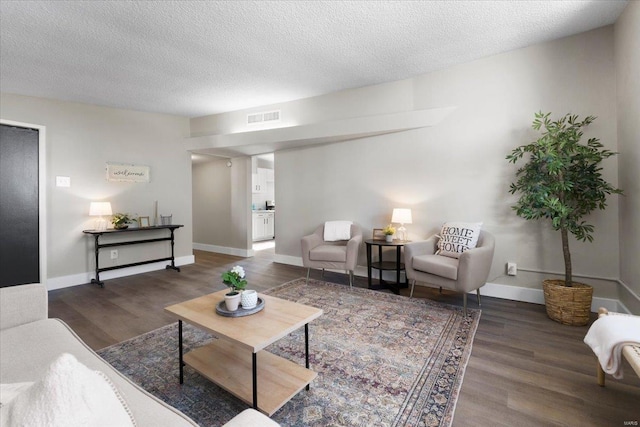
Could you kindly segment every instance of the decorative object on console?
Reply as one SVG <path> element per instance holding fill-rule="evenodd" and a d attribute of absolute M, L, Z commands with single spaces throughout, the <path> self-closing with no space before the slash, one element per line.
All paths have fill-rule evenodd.
<path fill-rule="evenodd" d="M 131 221 L 131 217 L 126 213 L 118 213 L 114 214 L 111 220 L 112 224 L 113 224 L 115 229 L 126 229 Z"/>
<path fill-rule="evenodd" d="M 604 149 L 598 138 L 590 138 L 586 145 L 578 143 L 583 133 L 582 128 L 587 126 L 596 119 L 590 115 L 580 122 L 577 115 L 568 114 L 554 121 L 550 119 L 550 113 L 538 112 L 531 127 L 538 131 L 544 128 L 540 137 L 534 141 L 516 148 L 505 158 L 511 163 L 515 164 L 526 155 L 526 163 L 515 173 L 516 181 L 510 185 L 510 193 L 521 196 L 513 207 L 517 215 L 527 220 L 549 219 L 553 230 L 560 231 L 565 268 L 564 281 L 543 281 L 543 287 L 548 316 L 553 320 L 567 325 L 584 326 L 589 322 L 593 290 L 590 286 L 573 282 L 571 258 L 569 247 L 569 232 L 579 241 L 593 241 L 594 226 L 582 220 L 596 209 L 605 209 L 607 195 L 622 194 L 622 190 L 615 187 L 603 179 L 601 161 L 618 153 Z"/>
<path fill-rule="evenodd" d="M 143 228 L 144 227 L 149 227 L 150 225 L 150 218 L 147 216 L 142 216 L 144 217 L 139 217 L 138 221 L 139 225 L 139 227 Z"/>
<path fill-rule="evenodd" d="M 225 302 L 228 311 L 236 311 L 241 301 L 240 291 L 244 290 L 247 284 L 247 280 L 245 278 L 245 272 L 242 266 L 236 265 L 231 270 L 227 271 L 222 274 L 223 283 L 230 287 L 230 291 L 225 296 Z"/>
<path fill-rule="evenodd" d="M 389 225 L 385 227 L 382 231 L 385 237 L 385 241 L 389 243 L 393 241 L 393 236 L 396 232 L 396 228 L 389 224 Z"/>
<path fill-rule="evenodd" d="M 406 228 L 405 229 L 404 224 L 412 224 L 412 214 L 410 209 L 404 208 L 394 208 L 393 210 L 391 222 L 394 223 L 400 223 L 401 226 L 397 229 L 397 236 L 399 240 L 404 241 L 408 241 L 408 236 Z"/>
<path fill-rule="evenodd" d="M 106 230 L 107 226 L 107 221 L 102 217 L 112 215 L 112 210 L 110 202 L 91 202 L 90 206 L 89 215 L 92 216 L 97 216 L 100 218 L 95 221 L 94 229 L 98 230 Z"/>
<path fill-rule="evenodd" d="M 475 248 L 477 244 L 480 232 L 482 226 L 482 222 L 475 223 L 457 222 L 448 222 L 444 223 L 438 236 L 438 250 L 436 254 L 458 259 L 464 251 Z"/>
<path fill-rule="evenodd" d="M 160 215 L 160 221 L 161 219 L 160 225 L 171 225 L 172 223 L 172 214 L 170 215 Z"/>

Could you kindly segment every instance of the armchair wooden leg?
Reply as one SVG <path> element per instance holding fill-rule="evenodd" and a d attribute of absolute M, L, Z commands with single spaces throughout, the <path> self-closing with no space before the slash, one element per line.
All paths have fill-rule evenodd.
<path fill-rule="evenodd" d="M 310 268 L 307 269 L 306 281 L 306 285 L 308 285 L 308 282 L 310 274 Z"/>
<path fill-rule="evenodd" d="M 476 290 L 477 294 L 478 306 L 481 307 L 481 299 L 480 288 L 479 288 Z"/>
<path fill-rule="evenodd" d="M 463 300 L 464 316 L 467 317 L 467 295 L 466 291 L 463 295 Z"/>
<path fill-rule="evenodd" d="M 414 278 L 412 281 L 410 294 L 410 298 L 412 298 L 414 290 L 416 280 Z"/>
<path fill-rule="evenodd" d="M 442 287 L 439 287 L 439 293 L 442 294 Z"/>
<path fill-rule="evenodd" d="M 324 274 L 325 270 L 323 267 L 321 273 L 321 278 L 324 278 Z"/>
<path fill-rule="evenodd" d="M 597 363 L 597 377 L 598 385 L 602 387 L 606 386 L 605 385 L 605 374 L 598 360 Z"/>

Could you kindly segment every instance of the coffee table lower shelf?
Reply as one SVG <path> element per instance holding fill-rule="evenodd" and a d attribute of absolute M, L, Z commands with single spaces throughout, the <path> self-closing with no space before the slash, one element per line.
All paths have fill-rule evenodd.
<path fill-rule="evenodd" d="M 246 348 L 228 341 L 216 338 L 212 343 L 194 350 L 184 355 L 184 362 L 204 376 L 224 389 L 248 404 L 253 406 L 252 359 L 252 352 Z M 311 382 L 318 374 L 291 361 L 270 353 L 265 350 L 261 350 L 256 354 L 257 360 L 257 409 L 269 416 L 273 415 L 282 406 Z"/>

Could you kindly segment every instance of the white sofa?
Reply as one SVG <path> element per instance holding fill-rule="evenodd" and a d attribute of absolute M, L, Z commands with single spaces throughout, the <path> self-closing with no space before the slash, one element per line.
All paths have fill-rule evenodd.
<path fill-rule="evenodd" d="M 48 318 L 48 298 L 46 289 L 41 283 L 0 288 L 0 383 L 5 384 L 12 383 L 35 382 L 42 377 L 47 367 L 63 353 L 70 353 L 81 363 L 93 370 L 100 371 L 106 375 L 124 398 L 132 416 L 138 426 L 198 426 L 195 422 L 179 411 L 161 401 L 138 386 L 114 369 L 90 348 L 61 320 Z M 279 426 L 274 421 L 252 409 L 246 409 L 227 423 L 225 427 L 256 426 Z"/>

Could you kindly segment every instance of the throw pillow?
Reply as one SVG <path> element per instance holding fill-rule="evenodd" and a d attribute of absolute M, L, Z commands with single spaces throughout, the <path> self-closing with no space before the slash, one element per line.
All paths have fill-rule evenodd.
<path fill-rule="evenodd" d="M 351 239 L 351 229 L 352 221 L 325 221 L 323 240 L 326 241 L 336 241 L 347 240 Z"/>
<path fill-rule="evenodd" d="M 135 426 L 135 422 L 124 400 L 108 377 L 101 372 L 92 370 L 81 363 L 72 355 L 63 352 L 47 369 L 43 377 L 14 398 L 0 409 L 1 426 L 59 426 L 69 427 L 94 426 L 98 427 L 117 426 Z"/>
<path fill-rule="evenodd" d="M 448 222 L 443 225 L 439 235 L 438 246 L 438 250 L 436 254 L 455 258 L 459 258 L 461 254 L 465 251 L 476 247 L 481 229 L 482 223 Z"/>

